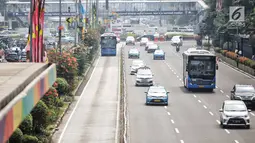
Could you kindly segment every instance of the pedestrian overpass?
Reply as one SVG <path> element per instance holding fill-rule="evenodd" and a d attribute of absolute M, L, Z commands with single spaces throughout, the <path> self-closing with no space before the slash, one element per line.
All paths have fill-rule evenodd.
<path fill-rule="evenodd" d="M 109 10 L 106 10 L 106 5 L 105 0 L 99 0 L 98 7 L 98 16 L 104 18 L 109 18 L 114 12 L 120 16 L 146 16 L 169 15 L 196 15 L 208 7 L 203 0 L 135 0 L 117 1 L 109 0 Z M 21 22 L 27 21 L 27 19 L 30 7 L 30 2 L 16 1 L 11 0 L 7 2 L 7 14 L 10 19 L 16 19 Z M 47 17 L 59 17 L 59 1 L 46 1 L 45 9 L 46 11 L 45 15 L 47 21 Z M 62 0 L 62 14 L 61 12 L 62 17 L 71 17 L 75 16 L 75 1 L 66 0 Z M 89 7 L 91 8 L 86 11 L 89 13 L 91 12 L 92 3 L 88 3 Z M 86 1 L 84 0 L 82 3 L 83 7 L 86 8 Z"/>
<path fill-rule="evenodd" d="M 37 103 L 54 83 L 56 79 L 56 68 L 55 64 L 33 63 L 0 63 L 0 70 L 0 143 L 5 143 L 23 120 L 31 111 Z"/>

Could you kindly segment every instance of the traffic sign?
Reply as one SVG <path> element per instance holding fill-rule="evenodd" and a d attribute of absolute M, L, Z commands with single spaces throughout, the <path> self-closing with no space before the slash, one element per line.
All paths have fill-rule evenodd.
<path fill-rule="evenodd" d="M 243 6 L 231 6 L 229 9 L 229 21 L 234 22 L 241 22 L 245 21 L 245 7 Z"/>
<path fill-rule="evenodd" d="M 72 23 L 72 18 L 68 17 L 66 20 L 67 23 Z"/>

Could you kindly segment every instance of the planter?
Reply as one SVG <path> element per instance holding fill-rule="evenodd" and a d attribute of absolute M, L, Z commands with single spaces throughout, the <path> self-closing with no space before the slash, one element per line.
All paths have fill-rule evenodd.
<path fill-rule="evenodd" d="M 252 68 L 247 66 L 247 69 L 248 73 L 254 76 L 255 76 L 255 69 Z"/>
<path fill-rule="evenodd" d="M 237 67 L 237 62 L 236 61 L 229 58 L 225 57 L 225 62 L 226 62 L 235 67 Z"/>

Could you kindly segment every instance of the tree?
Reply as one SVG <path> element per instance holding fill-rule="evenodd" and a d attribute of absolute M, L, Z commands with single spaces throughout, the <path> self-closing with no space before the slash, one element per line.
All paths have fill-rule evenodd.
<path fill-rule="evenodd" d="M 22 138 L 23 134 L 21 130 L 18 128 L 17 128 L 9 139 L 9 143 L 22 143 Z"/>
<path fill-rule="evenodd" d="M 32 132 L 33 126 L 33 118 L 31 114 L 27 115 L 26 117 L 20 125 L 19 127 L 24 134 L 30 134 Z"/>

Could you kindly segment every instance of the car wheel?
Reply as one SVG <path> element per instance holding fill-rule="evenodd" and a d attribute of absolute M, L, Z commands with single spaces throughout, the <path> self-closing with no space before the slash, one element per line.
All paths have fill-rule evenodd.
<path fill-rule="evenodd" d="M 221 128 L 225 128 L 225 124 L 224 126 L 221 120 L 220 123 Z"/>
<path fill-rule="evenodd" d="M 246 129 L 250 129 L 250 125 L 246 125 L 246 127 L 245 125 Z"/>
<path fill-rule="evenodd" d="M 163 60 L 165 60 L 165 57 L 163 57 Z"/>
<path fill-rule="evenodd" d="M 168 103 L 166 103 L 165 106 L 168 106 Z"/>
<path fill-rule="evenodd" d="M 135 85 L 136 86 L 138 86 L 137 82 Z"/>

